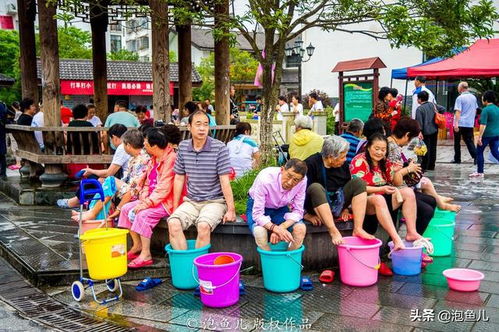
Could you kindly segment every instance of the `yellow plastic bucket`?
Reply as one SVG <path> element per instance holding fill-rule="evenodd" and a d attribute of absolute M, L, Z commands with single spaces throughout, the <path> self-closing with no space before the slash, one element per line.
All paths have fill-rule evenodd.
<path fill-rule="evenodd" d="M 99 228 L 86 231 L 80 238 L 83 244 L 83 251 L 86 256 L 88 271 L 91 279 L 100 280 L 117 278 L 123 276 L 127 271 L 127 236 L 129 230 L 113 228 Z"/>

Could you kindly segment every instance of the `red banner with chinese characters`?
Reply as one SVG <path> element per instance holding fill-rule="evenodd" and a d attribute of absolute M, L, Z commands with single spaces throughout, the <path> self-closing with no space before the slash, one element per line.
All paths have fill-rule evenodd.
<path fill-rule="evenodd" d="M 153 86 L 152 82 L 146 82 L 114 81 L 107 82 L 108 95 L 153 95 Z M 94 95 L 94 85 L 93 81 L 79 80 L 75 81 L 71 80 L 61 80 L 61 95 Z M 174 91 L 174 84 L 170 81 L 170 95 L 173 95 Z"/>

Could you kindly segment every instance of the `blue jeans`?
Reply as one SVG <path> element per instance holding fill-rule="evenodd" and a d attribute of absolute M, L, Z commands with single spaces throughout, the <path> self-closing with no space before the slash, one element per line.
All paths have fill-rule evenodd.
<path fill-rule="evenodd" d="M 491 152 L 495 159 L 499 160 L 499 136 L 495 136 L 491 137 L 482 137 L 482 145 L 477 146 L 477 165 L 478 173 L 483 173 L 484 171 L 484 158 L 483 154 L 486 147 L 490 145 Z"/>
<path fill-rule="evenodd" d="M 290 212 L 290 211 L 288 206 L 278 208 L 274 209 L 270 208 L 265 208 L 264 213 L 265 215 L 270 217 L 273 224 L 279 225 L 286 221 L 285 214 Z M 247 202 L 246 217 L 247 215 L 247 222 L 251 232 L 253 233 L 253 229 L 256 224 L 253 218 L 252 212 L 253 210 L 254 200 L 250 197 L 248 197 Z M 287 230 L 291 233 L 293 230 L 293 226 L 289 226 Z M 303 223 L 303 221 L 299 221 L 298 223 Z"/>

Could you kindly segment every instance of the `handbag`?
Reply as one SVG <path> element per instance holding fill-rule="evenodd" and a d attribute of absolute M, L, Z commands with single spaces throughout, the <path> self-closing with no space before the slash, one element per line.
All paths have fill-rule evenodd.
<path fill-rule="evenodd" d="M 421 180 L 422 176 L 423 178 L 423 173 L 421 172 L 413 172 L 406 174 L 403 178 L 403 179 L 407 186 L 412 187 L 416 186 Z M 403 166 L 404 168 L 408 166 L 412 160 L 413 159 L 407 159 L 404 154 L 402 154 Z"/>
<path fill-rule="evenodd" d="M 435 114 L 434 121 L 436 125 L 439 129 L 446 129 L 446 119 L 444 115 L 439 113 L 435 104 L 433 104 Z"/>

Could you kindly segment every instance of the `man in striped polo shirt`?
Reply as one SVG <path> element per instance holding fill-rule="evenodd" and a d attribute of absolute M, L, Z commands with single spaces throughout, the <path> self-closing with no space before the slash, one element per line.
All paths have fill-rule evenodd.
<path fill-rule="evenodd" d="M 168 219 L 169 238 L 171 246 L 177 250 L 187 250 L 187 243 L 183 231 L 188 229 L 192 225 L 196 226 L 198 234 L 196 241 L 196 248 L 200 248 L 209 244 L 211 233 L 220 222 L 230 222 L 235 221 L 235 206 L 229 178 L 230 168 L 229 152 L 224 143 L 208 136 L 209 128 L 209 118 L 205 112 L 198 110 L 191 114 L 188 121 L 188 127 L 191 133 L 192 139 L 182 141 L 179 146 L 177 157 L 174 167 L 175 176 L 174 185 L 174 200 L 173 213 Z M 187 180 L 187 194 L 182 204 L 180 204 L 180 198 Z"/>
<path fill-rule="evenodd" d="M 339 135 L 350 143 L 349 148 L 347 155 L 347 161 L 350 165 L 351 160 L 355 157 L 360 140 L 361 141 L 359 137 L 362 135 L 364 124 L 362 120 L 354 118 L 350 121 L 345 134 Z"/>

